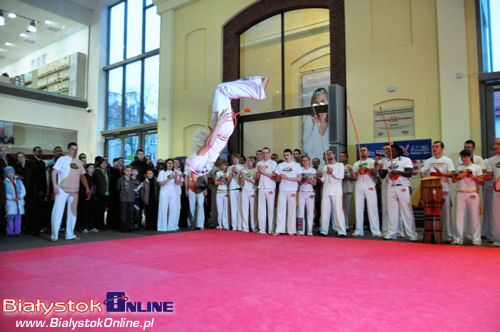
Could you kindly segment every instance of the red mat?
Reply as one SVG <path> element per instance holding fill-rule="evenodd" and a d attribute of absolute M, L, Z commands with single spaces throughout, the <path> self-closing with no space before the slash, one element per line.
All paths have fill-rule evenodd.
<path fill-rule="evenodd" d="M 16 321 L 61 319 L 65 320 L 104 319 L 149 320 L 154 317 L 152 331 L 298 331 L 308 330 L 367 331 L 500 331 L 500 249 L 314 237 L 274 237 L 259 234 L 212 230 L 171 234 L 0 253 L 0 297 L 33 301 L 38 298 L 45 302 L 74 300 L 87 301 L 92 298 L 103 302 L 107 292 L 124 292 L 130 301 L 140 301 L 145 305 L 147 301 L 174 301 L 174 313 L 114 313 L 106 312 L 89 314 L 52 313 L 48 315 L 1 313 L 0 331 L 35 330 L 15 328 Z M 115 330 L 143 330 L 139 328 L 120 329 Z M 75 330 L 96 330 L 89 327 Z"/>

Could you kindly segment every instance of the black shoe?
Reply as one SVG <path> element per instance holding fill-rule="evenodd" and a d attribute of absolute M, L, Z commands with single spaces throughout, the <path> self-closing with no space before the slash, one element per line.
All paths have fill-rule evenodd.
<path fill-rule="evenodd" d="M 346 238 L 346 235 L 342 234 L 337 237 L 341 238 Z"/>

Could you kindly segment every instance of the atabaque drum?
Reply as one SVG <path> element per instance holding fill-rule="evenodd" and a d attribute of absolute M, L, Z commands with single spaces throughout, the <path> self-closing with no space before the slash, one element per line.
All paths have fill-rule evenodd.
<path fill-rule="evenodd" d="M 424 228 L 424 242 L 429 243 L 435 242 L 436 243 L 441 243 L 442 241 L 440 219 L 441 208 L 444 202 L 443 195 L 442 186 L 440 177 L 432 176 L 422 178 L 421 187 L 421 200 L 425 210 L 426 218 Z"/>

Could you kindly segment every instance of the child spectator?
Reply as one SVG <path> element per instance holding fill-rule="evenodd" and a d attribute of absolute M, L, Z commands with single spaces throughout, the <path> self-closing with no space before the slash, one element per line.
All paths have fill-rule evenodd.
<path fill-rule="evenodd" d="M 144 209 L 146 218 L 146 229 L 151 230 L 156 230 L 157 228 L 158 199 L 158 190 L 157 179 L 154 174 L 154 168 L 149 168 L 146 172 L 146 180 L 142 183 L 141 196 L 144 205 Z"/>
<path fill-rule="evenodd" d="M 132 167 L 132 173 L 131 177 L 134 182 L 134 187 L 135 197 L 133 209 L 133 225 L 134 229 L 139 229 L 143 228 L 142 223 L 142 210 L 143 206 L 142 201 L 140 196 L 141 182 L 141 175 L 139 169 Z"/>
<path fill-rule="evenodd" d="M 7 236 L 11 236 L 14 235 L 19 236 L 21 231 L 21 217 L 24 213 L 24 198 L 26 194 L 25 188 L 21 180 L 15 176 L 15 169 L 11 166 L 7 166 L 4 170 L 6 177 L 4 181 L 6 197 L 7 232 Z"/>
<path fill-rule="evenodd" d="M 119 179 L 116 188 L 120 198 L 121 224 L 121 232 L 127 232 L 131 231 L 131 223 L 133 219 L 133 213 L 135 197 L 136 189 L 135 191 L 134 181 L 131 177 L 132 169 L 130 166 L 126 166 L 124 170 L 124 176 Z"/>

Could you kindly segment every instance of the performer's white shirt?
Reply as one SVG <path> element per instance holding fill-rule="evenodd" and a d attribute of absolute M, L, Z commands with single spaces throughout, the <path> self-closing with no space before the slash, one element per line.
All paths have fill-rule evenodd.
<path fill-rule="evenodd" d="M 229 166 L 227 172 L 228 176 L 232 174 L 232 178 L 229 184 L 229 189 L 233 190 L 234 189 L 238 189 L 240 188 L 239 181 L 239 173 L 242 169 L 243 171 L 243 165 L 237 164 L 238 165 L 233 165 Z M 236 174 L 233 173 L 233 170 L 236 170 Z"/>
<path fill-rule="evenodd" d="M 310 167 L 307 169 L 306 169 L 302 167 L 301 172 L 303 175 L 309 178 L 311 178 L 316 174 L 316 170 L 312 167 Z M 312 184 L 307 182 L 308 183 L 304 183 L 300 184 L 299 189 L 301 191 L 314 191 L 313 185 Z"/>
<path fill-rule="evenodd" d="M 218 181 L 222 180 L 223 178 L 227 178 L 227 174 L 221 170 L 218 170 L 215 175 Z M 218 185 L 217 190 L 226 191 L 228 189 L 227 184 L 222 184 L 222 183 Z"/>
<path fill-rule="evenodd" d="M 493 176 L 493 181 L 500 178 L 500 155 L 496 155 L 486 160 L 487 171 L 490 172 L 492 172 Z"/>
<path fill-rule="evenodd" d="M 404 172 L 407 167 L 413 169 L 413 165 L 412 160 L 406 157 L 401 156 L 392 160 L 392 164 L 390 159 L 387 159 L 384 161 L 383 168 L 389 171 L 393 170 L 396 171 L 400 171 Z M 407 186 L 411 185 L 409 179 L 401 174 L 397 179 L 393 180 L 389 178 L 388 186 L 402 185 Z M 390 176 L 388 175 L 385 177 L 387 178 Z"/>
<path fill-rule="evenodd" d="M 475 164 L 480 166 L 481 168 L 482 169 L 486 169 L 486 165 L 482 157 L 478 155 L 473 155 L 472 162 Z M 456 163 L 456 167 L 457 171 L 459 166 L 463 165 L 463 163 L 460 157 L 459 157 Z"/>
<path fill-rule="evenodd" d="M 161 170 L 158 175 L 157 181 L 159 182 L 167 180 L 170 180 L 165 184 L 160 186 L 160 193 L 166 194 L 169 195 L 173 195 L 177 193 L 177 191 L 175 183 L 175 177 L 171 177 L 175 174 L 175 172 L 171 170 L 165 171 L 166 170 Z M 170 176 L 171 178 L 169 179 Z"/>
<path fill-rule="evenodd" d="M 297 175 L 302 172 L 302 168 L 295 160 L 290 162 L 283 162 L 277 165 L 276 170 L 276 174 L 280 175 L 284 175 L 290 178 L 297 178 Z M 281 179 L 279 188 L 281 192 L 282 191 L 292 192 L 297 191 L 298 187 L 298 181 L 282 180 Z"/>
<path fill-rule="evenodd" d="M 276 187 L 276 182 L 272 179 L 266 176 L 261 174 L 259 180 L 258 188 L 261 189 L 265 188 L 266 189 L 275 189 Z M 262 160 L 257 163 L 257 167 L 260 166 L 263 168 L 264 172 L 269 173 L 274 173 L 277 166 L 276 162 L 274 160 L 270 159 L 267 161 Z"/>
<path fill-rule="evenodd" d="M 323 184 L 323 195 L 338 195 L 343 196 L 342 187 L 342 181 L 344 177 L 344 165 L 338 161 L 337 163 L 325 165 L 322 168 L 322 176 L 321 180 Z M 333 174 L 328 174 L 328 168 L 333 169 Z"/>
<path fill-rule="evenodd" d="M 244 171 L 246 177 L 253 179 L 255 179 L 257 172 L 258 171 L 254 168 L 251 169 L 245 168 Z M 245 179 L 244 179 L 243 186 L 244 189 L 249 190 L 254 190 L 256 185 L 255 184 Z"/>
<path fill-rule="evenodd" d="M 427 175 L 436 171 L 434 170 L 437 169 L 443 173 L 448 173 L 456 170 L 450 157 L 442 156 L 439 158 L 434 157 L 434 156 L 424 161 L 423 168 L 422 166 L 421 172 Z M 450 188 L 449 179 L 445 177 L 441 177 L 442 188 L 444 192 L 449 192 Z"/>
<path fill-rule="evenodd" d="M 371 158 L 367 158 L 366 160 L 359 160 L 355 162 L 353 166 L 353 170 L 354 172 L 358 172 L 361 167 L 366 167 L 373 170 L 374 166 L 375 160 Z M 360 185 L 375 186 L 375 183 L 373 177 L 367 174 L 362 175 L 358 173 L 357 176 L 356 185 Z"/>
<path fill-rule="evenodd" d="M 477 190 L 478 186 L 476 182 L 472 179 L 468 177 L 465 178 L 458 181 L 457 190 L 457 191 L 464 190 Z M 468 166 L 463 165 L 465 164 L 460 165 L 457 169 L 457 173 L 459 173 L 465 170 L 471 170 L 473 175 L 477 177 L 483 174 L 481 166 L 472 163 Z"/>

